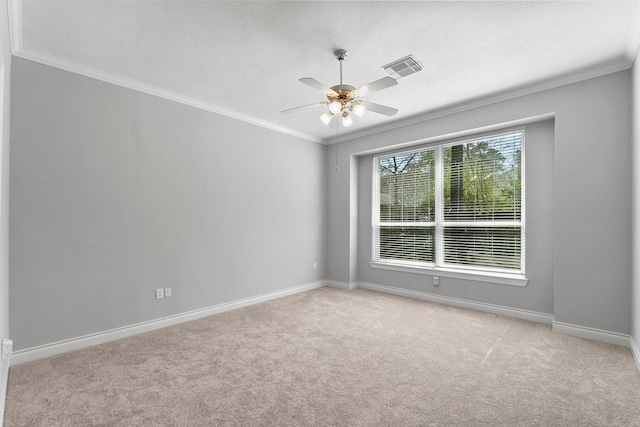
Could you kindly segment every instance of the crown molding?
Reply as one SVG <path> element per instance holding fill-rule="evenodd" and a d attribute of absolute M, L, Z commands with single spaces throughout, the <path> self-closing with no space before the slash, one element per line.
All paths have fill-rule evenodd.
<path fill-rule="evenodd" d="M 633 66 L 633 61 L 625 57 L 613 63 L 606 63 L 591 68 L 524 86 L 514 88 L 458 103 L 404 119 L 346 134 L 339 137 L 325 140 L 325 144 L 330 145 L 408 126 L 446 116 L 506 101 L 528 95 L 576 83 L 629 69 Z"/>
<path fill-rule="evenodd" d="M 20 47 L 14 51 L 14 56 L 40 63 L 49 66 L 112 84 L 172 101 L 255 125 L 281 133 L 318 143 L 325 142 L 320 138 L 288 128 L 248 115 L 231 110 L 197 99 L 138 81 L 81 64 L 27 48 Z"/>
<path fill-rule="evenodd" d="M 637 2 L 630 33 L 627 41 L 626 52 L 626 56 L 629 63 L 629 68 L 633 65 L 639 49 L 640 47 L 640 2 Z"/>
<path fill-rule="evenodd" d="M 626 70 L 632 67 L 640 46 L 640 2 L 636 7 L 634 18 L 624 55 L 617 61 L 600 64 L 582 71 L 490 94 L 433 110 L 407 118 L 349 133 L 336 137 L 323 138 L 282 126 L 210 103 L 138 81 L 24 47 L 22 43 L 22 0 L 7 0 L 8 8 L 11 45 L 14 56 L 40 63 L 77 74 L 194 107 L 199 109 L 235 119 L 281 133 L 325 145 L 330 145 L 408 126 L 446 116 L 501 102 L 617 72 Z"/>
<path fill-rule="evenodd" d="M 9 32 L 12 52 L 15 56 L 17 50 L 22 46 L 22 0 L 8 0 L 7 2 L 9 22 Z"/>
<path fill-rule="evenodd" d="M 26 48 L 22 44 L 22 0 L 8 0 L 9 26 L 12 52 L 14 56 L 40 63 L 49 66 L 112 84 L 172 101 L 241 121 L 281 133 L 318 143 L 327 143 L 324 139 L 285 127 L 248 115 L 218 106 L 214 104 L 135 80 L 94 68 L 35 50 Z"/>

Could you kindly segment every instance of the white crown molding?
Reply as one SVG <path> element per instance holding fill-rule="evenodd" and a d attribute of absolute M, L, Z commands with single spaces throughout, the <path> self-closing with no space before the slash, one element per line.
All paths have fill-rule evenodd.
<path fill-rule="evenodd" d="M 328 144 L 326 139 L 318 137 L 282 126 L 245 114 L 231 110 L 194 98 L 101 70 L 25 47 L 22 42 L 22 0 L 7 0 L 9 23 L 9 28 L 12 52 L 14 56 L 29 60 L 91 78 L 186 105 L 258 126 L 284 134 L 289 135 L 320 144 Z"/>
<path fill-rule="evenodd" d="M 640 47 L 640 2 L 637 2 L 631 29 L 627 42 L 626 51 L 625 53 L 631 67 L 634 62 Z"/>
<path fill-rule="evenodd" d="M 8 0 L 7 5 L 8 9 L 9 25 L 10 39 L 12 52 L 15 56 L 17 50 L 22 46 L 22 0 Z"/>
<path fill-rule="evenodd" d="M 404 119 L 350 133 L 327 139 L 323 142 L 328 145 L 343 142 L 416 124 L 494 104 L 552 89 L 626 70 L 632 67 L 633 61 L 624 58 L 614 63 L 608 63 L 568 75 L 564 75 L 536 83 L 486 95 L 478 98 L 469 100 Z"/>
<path fill-rule="evenodd" d="M 14 51 L 14 56 L 40 63 L 49 66 L 98 80 L 179 103 L 210 112 L 235 119 L 281 133 L 290 135 L 316 143 L 324 143 L 323 139 L 244 114 L 231 110 L 194 98 L 108 72 L 27 48 L 21 47 Z"/>
<path fill-rule="evenodd" d="M 325 286 L 325 281 L 319 281 L 289 288 L 271 293 L 234 301 L 159 319 L 114 329 L 98 333 L 70 339 L 21 350 L 13 353 L 11 359 L 11 366 L 36 360 L 95 345 L 104 343 L 150 331 L 210 316 L 232 310 L 307 291 Z"/>
<path fill-rule="evenodd" d="M 282 133 L 325 145 L 330 145 L 419 123 L 531 94 L 625 70 L 632 67 L 640 46 L 640 2 L 636 7 L 633 23 L 627 42 L 625 53 L 621 59 L 613 63 L 606 63 L 582 71 L 511 89 L 486 95 L 478 98 L 440 108 L 411 117 L 335 137 L 323 138 L 301 132 L 254 117 L 221 107 L 198 99 L 186 96 L 134 80 L 30 49 L 22 46 L 22 0 L 8 0 L 9 23 L 12 52 L 16 56 L 141 92 L 149 94 L 242 121 Z"/>
<path fill-rule="evenodd" d="M 324 139 L 288 128 L 248 115 L 231 110 L 197 99 L 101 70 L 68 60 L 24 47 L 22 43 L 22 0 L 7 0 L 10 34 L 12 52 L 14 56 L 29 60 L 84 76 L 102 81 L 183 104 L 206 111 L 232 118 L 281 133 L 293 136 L 317 143 L 325 143 Z"/>

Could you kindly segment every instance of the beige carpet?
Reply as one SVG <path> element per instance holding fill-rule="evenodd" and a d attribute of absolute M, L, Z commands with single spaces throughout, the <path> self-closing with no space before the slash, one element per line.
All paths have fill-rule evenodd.
<path fill-rule="evenodd" d="M 515 319 L 362 290 L 348 291 L 323 288 L 125 339 L 10 368 L 5 426 L 288 426 L 292 425 L 349 426 L 640 426 L 640 378 L 629 349 L 553 333 L 549 326 Z"/>

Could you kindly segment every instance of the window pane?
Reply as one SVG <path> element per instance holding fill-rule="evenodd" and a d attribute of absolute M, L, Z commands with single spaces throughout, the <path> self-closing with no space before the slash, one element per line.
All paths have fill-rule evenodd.
<path fill-rule="evenodd" d="M 443 147 L 444 169 L 444 221 L 495 220 L 521 220 L 521 156 L 523 137 L 522 131 L 510 134 L 500 135 L 470 142 L 451 145 Z"/>
<path fill-rule="evenodd" d="M 448 264 L 489 267 L 504 269 L 520 269 L 521 239 L 521 227 L 444 227 L 444 261 Z"/>
<path fill-rule="evenodd" d="M 524 147 L 524 130 L 434 146 L 419 151 L 375 157 L 375 183 L 373 223 L 374 231 L 374 260 L 417 262 L 430 266 L 451 268 L 460 267 L 475 269 L 524 273 L 523 253 L 524 214 L 522 210 L 522 155 Z"/>
<path fill-rule="evenodd" d="M 413 261 L 434 262 L 434 227 L 379 227 L 379 259 Z"/>
<path fill-rule="evenodd" d="M 432 222 L 435 218 L 435 155 L 433 150 L 379 158 L 380 196 L 380 222 Z"/>

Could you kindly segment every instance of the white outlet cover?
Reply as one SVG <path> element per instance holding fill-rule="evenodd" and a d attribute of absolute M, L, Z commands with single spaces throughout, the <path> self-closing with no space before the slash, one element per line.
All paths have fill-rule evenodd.
<path fill-rule="evenodd" d="M 2 358 L 4 359 L 10 357 L 12 353 L 13 349 L 13 344 L 12 340 L 8 339 L 3 339 L 2 342 Z"/>

